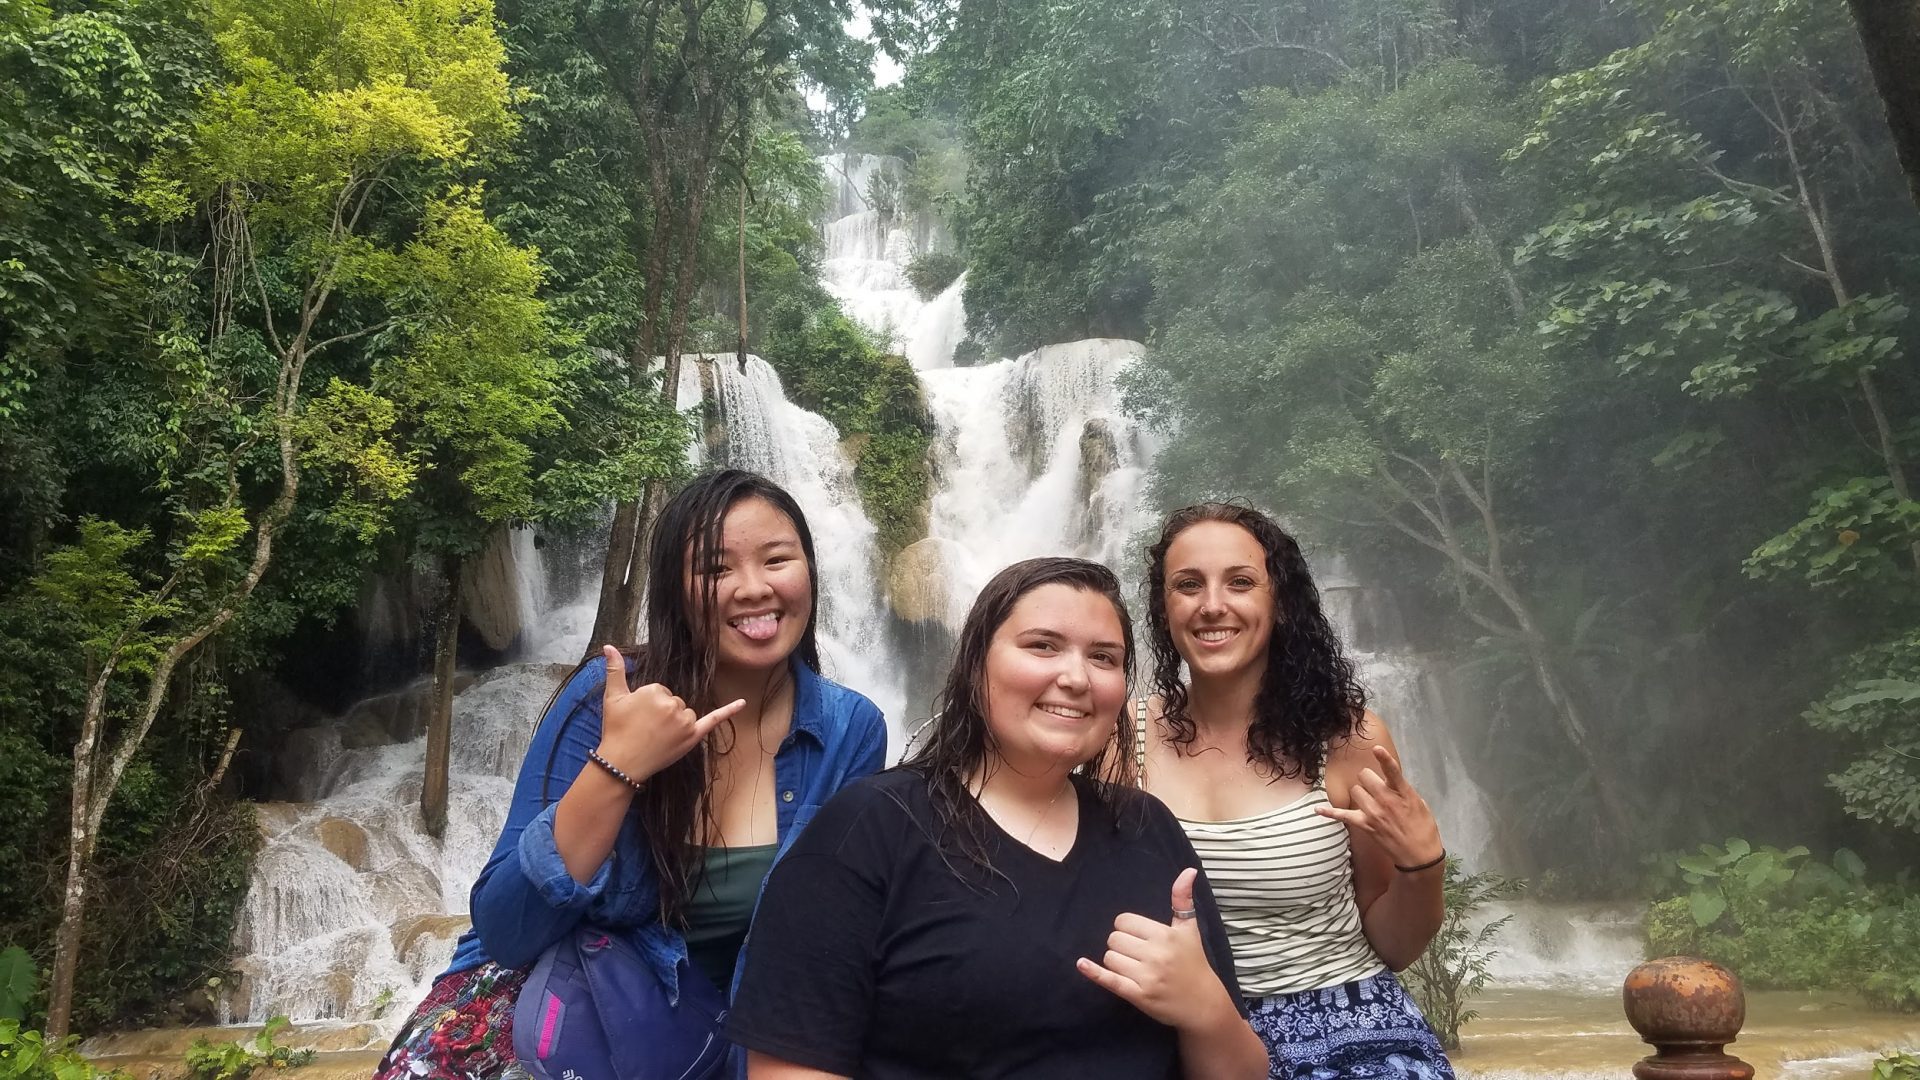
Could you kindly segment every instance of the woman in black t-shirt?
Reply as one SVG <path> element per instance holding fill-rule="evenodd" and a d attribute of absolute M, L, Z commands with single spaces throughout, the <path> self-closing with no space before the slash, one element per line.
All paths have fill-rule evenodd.
<path fill-rule="evenodd" d="M 750 1050 L 751 1080 L 816 1080 L 825 1076 L 899 1080 L 962 1076 L 1051 1080 L 1264 1080 L 1267 1053 L 1241 1013 L 1225 933 L 1191 847 L 1170 812 L 1149 796 L 1112 781 L 1131 753 L 1129 725 L 1120 724 L 1131 670 L 1131 626 L 1111 571 L 1083 560 L 1052 558 L 1021 562 L 999 573 L 981 593 L 961 631 L 956 659 L 922 748 L 906 765 L 849 786 L 825 805 L 769 878 L 728 1024 L 729 1037 Z"/>

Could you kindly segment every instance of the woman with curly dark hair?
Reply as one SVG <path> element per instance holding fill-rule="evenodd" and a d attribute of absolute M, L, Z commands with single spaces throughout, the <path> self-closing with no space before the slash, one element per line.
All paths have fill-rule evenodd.
<path fill-rule="evenodd" d="M 1199 856 L 1217 897 L 1252 1024 L 1269 1048 L 1272 1079 L 1454 1076 L 1438 1041 L 1393 974 L 1419 957 L 1441 924 L 1443 847 L 1434 815 L 1401 771 L 1389 732 L 1373 712 L 1327 619 L 1298 543 L 1269 517 L 1246 506 L 1205 502 L 1173 513 L 1148 557 L 1149 626 L 1154 696 L 1134 701 L 1134 763 L 1141 785 L 1173 809 Z"/>
<path fill-rule="evenodd" d="M 1125 722 L 1132 631 L 1112 572 L 1086 560 L 1043 557 L 1008 566 L 983 588 L 960 632 L 956 657 L 922 747 L 906 764 L 848 786 L 828 802 L 769 879 L 726 1030 L 749 1051 L 750 1080 L 899 1080 L 957 1076 L 1042 1080 L 1258 1080 L 1267 1075 L 1266 1051 L 1241 1014 L 1225 933 L 1189 843 L 1165 806 L 1128 786 L 1130 739 Z"/>

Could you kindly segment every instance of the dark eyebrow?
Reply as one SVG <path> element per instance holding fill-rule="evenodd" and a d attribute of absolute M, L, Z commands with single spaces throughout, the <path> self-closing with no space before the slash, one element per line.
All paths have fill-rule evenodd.
<path fill-rule="evenodd" d="M 1246 564 L 1241 564 L 1225 568 L 1225 572 L 1260 570 L 1264 568 Z M 1170 572 L 1169 576 L 1187 573 L 1200 574 L 1200 570 L 1190 567 L 1183 567 Z"/>
<path fill-rule="evenodd" d="M 1019 631 L 1015 636 L 1031 636 L 1057 642 L 1063 642 L 1067 640 L 1065 636 L 1048 628 L 1035 627 Z M 1124 652 L 1126 648 L 1118 642 L 1110 641 L 1095 641 L 1093 647 L 1117 650 Z"/>
<path fill-rule="evenodd" d="M 791 538 L 776 538 L 763 543 L 758 550 L 763 552 L 782 547 L 799 547 L 798 540 Z"/>

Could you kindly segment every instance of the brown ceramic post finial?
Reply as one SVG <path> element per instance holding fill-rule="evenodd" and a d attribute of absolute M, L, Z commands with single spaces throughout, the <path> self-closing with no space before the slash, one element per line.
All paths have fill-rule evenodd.
<path fill-rule="evenodd" d="M 1631 1026 L 1657 1051 L 1634 1065 L 1633 1076 L 1639 1080 L 1752 1080 L 1753 1067 L 1724 1052 L 1724 1047 L 1735 1040 L 1745 1019 L 1745 997 L 1737 976 L 1717 964 L 1691 957 L 1667 957 L 1640 964 L 1626 978 L 1623 990 L 1624 1009 Z"/>

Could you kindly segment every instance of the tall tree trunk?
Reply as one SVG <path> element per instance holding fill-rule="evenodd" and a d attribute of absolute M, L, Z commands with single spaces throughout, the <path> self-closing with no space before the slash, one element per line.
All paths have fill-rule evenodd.
<path fill-rule="evenodd" d="M 738 228 L 738 322 L 736 364 L 743 367 L 747 354 L 748 318 L 747 267 L 746 254 L 747 187 L 743 179 L 740 190 Z"/>
<path fill-rule="evenodd" d="M 698 241 L 711 174 L 705 156 L 695 162 L 700 172 L 691 179 L 678 249 L 680 259 L 674 275 L 674 290 L 668 309 L 669 321 L 663 351 L 662 393 L 669 403 L 676 403 L 683 361 L 680 349 L 692 305 L 698 250 Z M 638 524 L 640 531 L 633 546 L 633 560 L 627 576 L 622 609 L 632 620 L 629 640 L 636 634 L 647 585 L 647 565 L 651 528 L 667 498 L 667 481 L 662 477 L 649 482 Z"/>
<path fill-rule="evenodd" d="M 1920 58 L 1920 5 L 1911 0 L 1849 0 L 1868 62 L 1885 109 L 1885 113 L 1913 200 L 1920 207 L 1920 66 L 1916 66 L 1916 58 Z"/>
<path fill-rule="evenodd" d="M 56 932 L 54 957 L 51 974 L 46 1031 L 49 1041 L 57 1041 L 67 1035 L 84 917 L 87 876 L 95 838 L 89 826 L 95 758 L 104 718 L 104 699 L 113 668 L 111 656 L 105 668 L 97 673 L 89 670 L 89 690 L 80 735 L 75 747 L 70 809 L 69 858 L 63 896 L 61 921 Z"/>
<path fill-rule="evenodd" d="M 632 496 L 616 500 L 594 624 L 586 647 L 589 657 L 605 644 L 628 645 L 637 638 L 638 608 L 631 603 L 634 594 L 626 587 L 630 575 L 645 573 L 644 536 L 649 519 L 644 514 L 647 484 Z M 635 387 L 645 386 L 651 375 L 651 364 L 667 286 L 670 246 L 677 231 L 667 215 L 671 204 L 671 183 L 664 157 L 665 147 L 657 132 L 649 131 L 648 192 L 653 220 L 643 285 L 643 311 L 634 346 L 628 356 L 629 377 Z M 677 386 L 666 381 L 660 391 L 669 410 L 677 401 Z M 636 117 L 644 123 L 648 118 L 636 105 Z"/>
<path fill-rule="evenodd" d="M 632 567 L 643 562 L 635 550 L 640 534 L 643 495 L 638 498 L 623 499 L 616 503 L 603 566 L 603 574 L 594 624 L 587 645 L 587 656 L 595 655 L 603 644 L 626 645 L 634 640 L 632 629 L 636 624 L 635 613 L 626 610 L 626 578 Z"/>
<path fill-rule="evenodd" d="M 426 756 L 423 787 L 420 804 L 427 833 L 436 839 L 442 836 L 446 825 L 449 794 L 453 685 L 456 667 L 463 587 L 460 557 L 449 555 L 442 559 L 443 599 L 435 624 L 435 655 L 432 678 L 432 691 L 426 738 Z"/>

